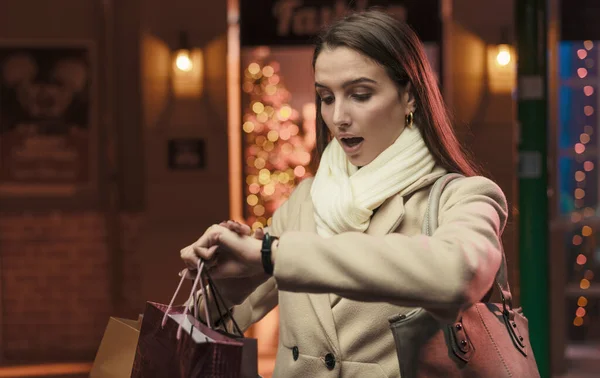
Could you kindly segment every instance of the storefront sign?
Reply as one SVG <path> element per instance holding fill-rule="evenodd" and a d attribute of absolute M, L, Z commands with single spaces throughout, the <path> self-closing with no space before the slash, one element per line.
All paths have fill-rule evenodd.
<path fill-rule="evenodd" d="M 241 42 L 242 46 L 275 45 L 301 45 L 312 44 L 315 37 L 324 26 L 354 10 L 365 10 L 375 6 L 385 10 L 399 19 L 407 22 L 412 26 L 423 41 L 439 41 L 441 37 L 441 28 L 439 4 L 439 0 L 354 0 L 350 1 L 336 0 L 241 0 L 240 9 Z"/>
<path fill-rule="evenodd" d="M 585 40 L 600 40 L 600 24 L 599 20 L 600 12 L 600 1 L 596 0 L 570 0 L 561 2 L 560 20 L 561 30 L 560 40 L 567 40 L 581 41 Z"/>

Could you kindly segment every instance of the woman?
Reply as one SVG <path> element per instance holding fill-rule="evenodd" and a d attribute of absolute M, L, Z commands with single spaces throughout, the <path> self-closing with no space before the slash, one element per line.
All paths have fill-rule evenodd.
<path fill-rule="evenodd" d="M 396 314 L 406 313 L 415 307 L 424 307 L 442 320 L 454 321 L 461 310 L 480 300 L 492 285 L 501 260 L 501 234 L 507 219 L 506 198 L 496 184 L 479 175 L 463 152 L 454 134 L 440 93 L 420 41 L 408 26 L 381 12 L 369 11 L 348 16 L 329 27 L 321 36 L 316 46 L 313 62 L 316 93 L 319 165 L 315 178 L 304 180 L 274 215 L 272 225 L 262 241 L 223 225 L 212 226 L 197 242 L 183 249 L 180 255 L 188 265 L 195 266 L 199 258 L 212 262 L 212 275 L 217 278 L 238 323 L 244 329 L 260 319 L 278 303 L 280 312 L 280 335 L 274 377 L 399 377 L 399 367 L 388 318 Z M 420 233 L 431 185 L 446 172 L 458 172 L 467 177 L 452 181 L 444 191 L 440 202 L 439 227 L 431 238 Z"/>

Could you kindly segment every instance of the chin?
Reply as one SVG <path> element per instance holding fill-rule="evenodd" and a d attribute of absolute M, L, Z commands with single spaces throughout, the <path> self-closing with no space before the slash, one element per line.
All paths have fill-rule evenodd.
<path fill-rule="evenodd" d="M 354 166 L 361 167 L 365 166 L 370 163 L 373 159 L 369 159 L 359 155 L 352 155 L 354 156 L 347 155 L 347 157 L 350 163 L 354 165 Z"/>

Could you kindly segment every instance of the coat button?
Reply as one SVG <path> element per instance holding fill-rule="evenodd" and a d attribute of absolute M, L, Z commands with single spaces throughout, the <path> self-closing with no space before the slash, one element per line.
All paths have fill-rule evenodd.
<path fill-rule="evenodd" d="M 329 353 L 325 355 L 325 362 L 326 366 L 329 370 L 333 370 L 335 367 L 335 358 L 333 354 Z"/>
<path fill-rule="evenodd" d="M 294 361 L 298 360 L 299 356 L 299 350 L 297 346 L 294 346 L 292 349 L 292 353 Z"/>

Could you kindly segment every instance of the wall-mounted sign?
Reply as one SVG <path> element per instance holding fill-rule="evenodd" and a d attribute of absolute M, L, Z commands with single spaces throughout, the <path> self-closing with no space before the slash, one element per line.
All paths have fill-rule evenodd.
<path fill-rule="evenodd" d="M 203 139 L 184 138 L 180 139 L 173 139 L 168 141 L 168 165 L 171 170 L 192 170 L 205 168 L 206 160 L 205 147 L 205 143 Z"/>
<path fill-rule="evenodd" d="M 411 25 L 423 41 L 439 41 L 441 37 L 441 23 L 439 5 L 439 0 L 241 0 L 240 7 L 240 37 L 242 46 L 277 45 L 301 45 L 312 44 L 322 27 L 341 17 L 349 11 L 356 10 L 365 10 L 375 6 L 383 9 Z"/>

